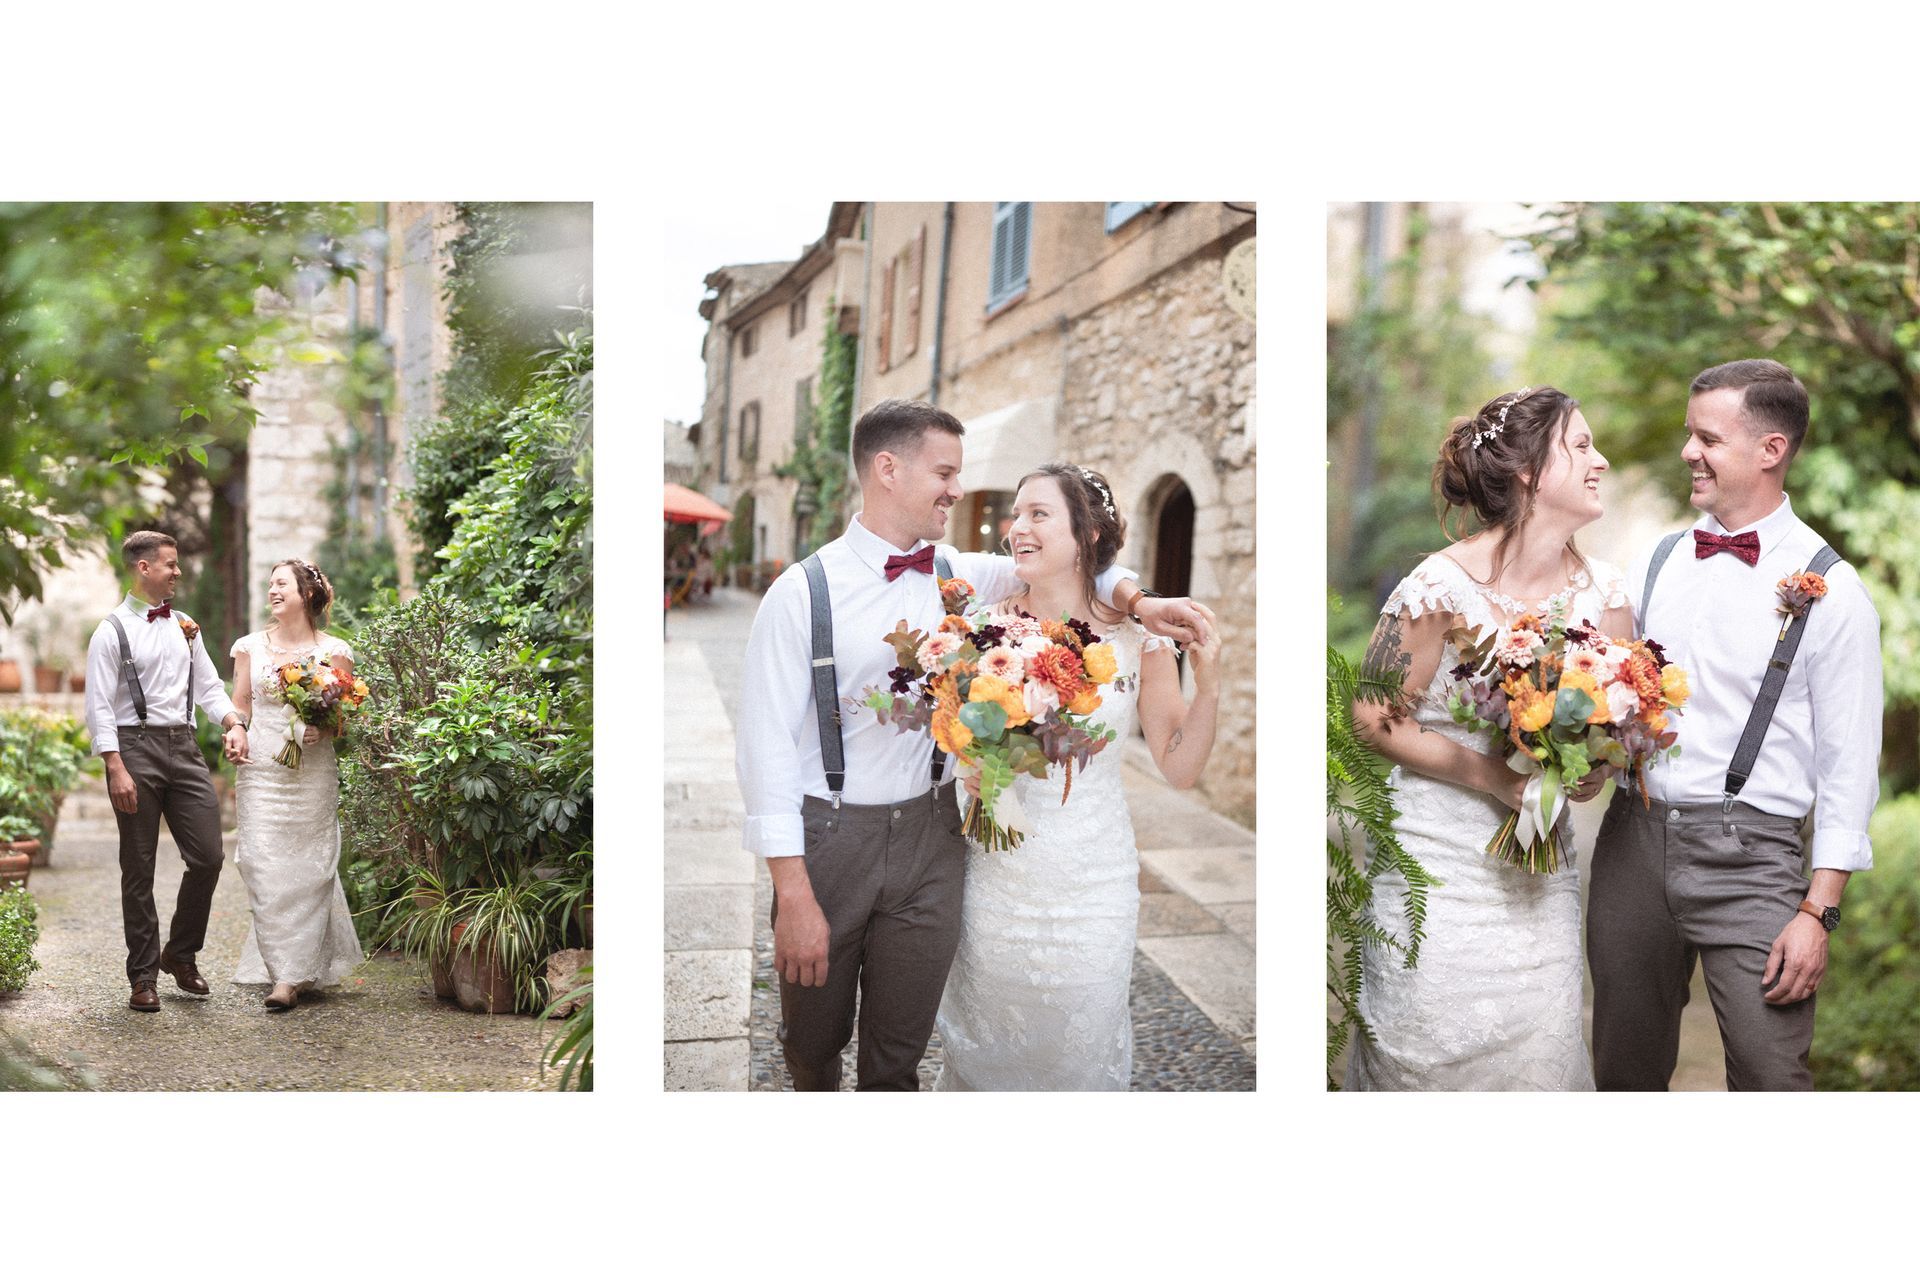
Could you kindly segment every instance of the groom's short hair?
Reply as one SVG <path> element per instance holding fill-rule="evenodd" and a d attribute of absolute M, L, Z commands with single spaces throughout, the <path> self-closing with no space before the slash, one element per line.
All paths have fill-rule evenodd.
<path fill-rule="evenodd" d="M 124 565 L 130 569 L 135 567 L 140 560 L 154 560 L 161 547 L 178 547 L 173 536 L 157 531 L 143 530 L 131 533 L 124 539 L 121 550 Z"/>
<path fill-rule="evenodd" d="M 924 400 L 886 399 L 876 404 L 858 419 L 852 432 L 851 449 L 856 476 L 863 478 L 877 453 L 888 452 L 901 455 L 918 448 L 922 435 L 929 430 L 946 431 L 957 437 L 964 435 L 965 428 L 954 415 Z"/>
<path fill-rule="evenodd" d="M 1690 394 L 1695 395 L 1718 389 L 1743 389 L 1742 412 L 1748 429 L 1762 433 L 1779 432 L 1789 439 L 1789 460 L 1797 453 L 1809 425 L 1809 396 L 1803 384 L 1784 364 L 1773 360 L 1756 358 L 1739 360 L 1718 365 L 1701 372 L 1692 382 Z"/>

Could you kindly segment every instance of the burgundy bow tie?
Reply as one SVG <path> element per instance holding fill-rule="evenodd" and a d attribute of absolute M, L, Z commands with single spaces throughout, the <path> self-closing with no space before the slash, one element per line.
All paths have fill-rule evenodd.
<path fill-rule="evenodd" d="M 1756 532 L 1749 531 L 1727 537 L 1696 529 L 1693 533 L 1696 559 L 1705 559 L 1720 551 L 1730 552 L 1750 567 L 1756 565 L 1760 555 L 1760 541 Z"/>
<path fill-rule="evenodd" d="M 149 609 L 146 616 L 147 621 L 151 622 L 158 617 L 172 617 L 172 612 L 169 600 L 156 607 Z"/>
<path fill-rule="evenodd" d="M 936 549 L 930 544 L 910 555 L 890 555 L 885 563 L 887 581 L 892 582 L 908 570 L 931 574 Z"/>

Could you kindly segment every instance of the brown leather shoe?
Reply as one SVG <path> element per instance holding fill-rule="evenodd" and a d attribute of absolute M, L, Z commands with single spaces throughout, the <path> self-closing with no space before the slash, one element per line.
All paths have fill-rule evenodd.
<path fill-rule="evenodd" d="M 160 1010 L 161 1004 L 157 994 L 156 982 L 152 980 L 138 980 L 133 983 L 132 994 L 128 1004 L 131 1009 L 144 1012 L 156 1012 Z"/>
<path fill-rule="evenodd" d="M 174 960 L 164 948 L 159 957 L 159 969 L 173 976 L 181 989 L 191 994 L 206 996 L 210 994 L 210 988 L 192 960 Z"/>

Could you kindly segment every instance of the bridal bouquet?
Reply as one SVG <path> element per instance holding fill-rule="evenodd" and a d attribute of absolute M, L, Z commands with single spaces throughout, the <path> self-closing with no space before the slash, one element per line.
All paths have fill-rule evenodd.
<path fill-rule="evenodd" d="M 338 733 L 343 727 L 347 716 L 359 710 L 368 696 L 368 687 L 364 681 L 335 670 L 326 658 L 282 665 L 277 670 L 272 694 L 292 711 L 286 741 L 273 758 L 276 762 L 290 768 L 299 767 L 303 749 L 302 739 L 305 726 L 310 725 Z"/>
<path fill-rule="evenodd" d="M 958 756 L 962 770 L 979 778 L 979 797 L 970 801 L 962 829 L 994 852 L 1017 848 L 1032 828 L 1010 784 L 1018 773 L 1044 779 L 1051 765 L 1065 766 L 1064 805 L 1076 763 L 1082 768 L 1117 735 L 1091 718 L 1101 705 L 1100 686 L 1116 685 L 1117 659 L 1111 645 L 1099 642 L 1090 625 L 1076 619 L 1044 620 L 1021 616 L 994 623 L 983 608 L 968 616 L 973 590 L 962 578 L 938 583 L 947 615 L 932 635 L 909 629 L 904 619 L 885 640 L 899 657 L 887 688 L 869 688 L 862 703 L 904 733 L 931 729 L 937 746 Z"/>
<path fill-rule="evenodd" d="M 1447 633 L 1462 659 L 1454 669 L 1448 709 L 1456 722 L 1491 736 L 1512 769 L 1531 775 L 1520 810 L 1508 817 L 1485 848 L 1490 855 L 1533 872 L 1558 870 L 1563 846 L 1558 821 L 1566 806 L 1566 792 L 1599 765 L 1610 764 L 1636 778 L 1649 766 L 1679 753 L 1673 722 L 1690 693 L 1685 671 L 1669 662 L 1657 641 L 1615 639 L 1589 628 L 1567 625 L 1558 613 L 1544 621 L 1531 615 L 1518 619 L 1511 628 L 1482 636 L 1461 627 Z"/>

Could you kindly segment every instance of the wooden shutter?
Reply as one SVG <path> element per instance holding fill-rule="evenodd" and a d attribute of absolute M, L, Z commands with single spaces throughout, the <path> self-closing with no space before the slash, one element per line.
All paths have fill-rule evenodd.
<path fill-rule="evenodd" d="M 1027 285 L 1030 242 L 1031 202 L 1000 202 L 995 206 L 988 305 L 990 309 L 1018 294 Z"/>
<path fill-rule="evenodd" d="M 911 355 L 916 352 L 920 325 L 926 237 L 926 228 L 923 222 L 914 241 L 904 253 L 906 258 L 906 319 L 904 337 L 903 354 Z"/>
<path fill-rule="evenodd" d="M 878 329 L 878 364 L 883 373 L 892 367 L 892 329 L 896 272 L 894 262 L 889 261 L 884 270 L 881 288 L 880 311 Z"/>
<path fill-rule="evenodd" d="M 795 403 L 794 436 L 795 440 L 809 439 L 812 427 L 811 418 L 811 409 L 812 377 L 799 379 L 796 384 Z"/>

